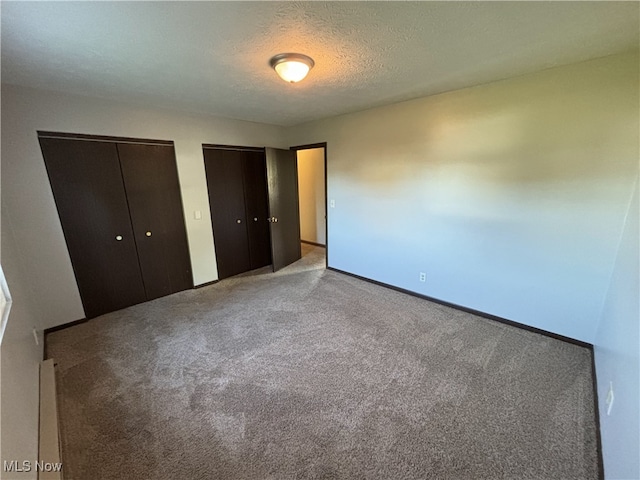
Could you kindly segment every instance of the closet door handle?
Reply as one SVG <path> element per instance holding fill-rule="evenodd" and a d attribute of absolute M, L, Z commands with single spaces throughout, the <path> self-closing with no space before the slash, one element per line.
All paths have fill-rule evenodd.
<path fill-rule="evenodd" d="M 148 237 L 151 237 L 152 236 L 152 232 L 150 231 L 148 231 L 144 234 Z"/>
<path fill-rule="evenodd" d="M 241 219 L 237 219 L 236 222 L 237 224 L 241 224 L 242 223 Z"/>
<path fill-rule="evenodd" d="M 253 219 L 254 222 L 257 222 L 258 220 L 257 216 L 256 218 L 255 216 Z"/>
<path fill-rule="evenodd" d="M 123 239 L 124 238 L 120 235 L 117 235 L 115 238 L 116 241 L 122 241 Z"/>

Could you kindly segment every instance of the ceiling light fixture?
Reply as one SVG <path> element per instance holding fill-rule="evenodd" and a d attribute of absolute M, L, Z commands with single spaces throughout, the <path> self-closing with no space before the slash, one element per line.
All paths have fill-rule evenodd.
<path fill-rule="evenodd" d="M 284 81 L 291 83 L 295 83 L 300 81 L 306 77 L 309 71 L 314 65 L 313 59 L 305 55 L 296 53 L 282 53 L 271 58 L 270 65 Z"/>

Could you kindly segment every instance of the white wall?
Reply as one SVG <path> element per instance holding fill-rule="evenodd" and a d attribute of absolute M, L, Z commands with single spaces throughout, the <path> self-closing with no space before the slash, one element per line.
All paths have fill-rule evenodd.
<path fill-rule="evenodd" d="M 309 242 L 326 245 L 325 199 L 324 158 L 324 147 L 297 151 L 300 221 L 301 239 Z"/>
<path fill-rule="evenodd" d="M 2 84 L 2 118 L 3 206 L 11 215 L 14 230 L 23 251 L 27 279 L 32 285 L 42 312 L 40 329 L 83 318 L 84 314 L 38 142 L 36 131 L 41 130 L 170 140 L 174 141 L 185 215 L 194 281 L 196 285 L 218 279 L 202 151 L 202 143 L 284 147 L 284 131 L 281 127 L 202 116 L 192 116 L 164 110 L 155 110 L 84 97 L 64 95 Z M 195 210 L 202 211 L 202 220 L 194 220 Z"/>
<path fill-rule="evenodd" d="M 551 69 L 525 76 L 302 125 L 288 130 L 290 145 L 328 142 L 328 198 L 336 203 L 328 212 L 329 242 L 329 265 L 338 269 L 587 342 L 593 343 L 610 279 L 638 160 L 638 52 Z M 419 272 L 427 272 L 427 282 L 419 283 Z"/>
<path fill-rule="evenodd" d="M 639 238 L 640 198 L 637 178 L 635 192 L 629 204 L 624 231 L 620 243 L 618 254 L 595 343 L 594 349 L 598 382 L 598 392 L 605 475 L 607 479 L 640 479 L 640 296 L 640 243 Z M 610 382 L 613 384 L 614 398 L 611 415 L 607 415 L 606 400 Z"/>

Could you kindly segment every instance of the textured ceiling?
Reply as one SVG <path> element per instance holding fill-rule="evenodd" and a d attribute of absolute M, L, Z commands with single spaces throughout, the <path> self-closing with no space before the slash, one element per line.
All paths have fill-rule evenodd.
<path fill-rule="evenodd" d="M 77 2 L 1 2 L 2 82 L 118 100 L 138 104 L 275 124 L 290 125 L 492 81 L 542 69 L 638 48 L 640 3 L 632 2 Z M 317 63 L 307 79 L 296 85 L 285 84 L 267 64 L 272 55 L 289 51 L 310 55 Z"/>

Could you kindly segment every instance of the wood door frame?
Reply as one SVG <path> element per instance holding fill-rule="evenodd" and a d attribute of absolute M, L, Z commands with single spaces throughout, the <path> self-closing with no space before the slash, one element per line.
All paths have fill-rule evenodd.
<path fill-rule="evenodd" d="M 329 211 L 327 181 L 328 171 L 327 142 L 318 142 L 320 143 L 307 144 L 295 146 L 291 146 L 290 149 L 295 151 L 322 148 L 324 149 L 324 192 L 325 214 L 325 268 L 328 268 L 329 237 L 328 222 Z"/>
<path fill-rule="evenodd" d="M 174 146 L 174 141 L 170 140 L 143 139 L 128 137 L 106 136 L 101 135 L 85 134 L 61 132 L 42 131 L 38 130 L 37 132 L 38 138 L 70 139 L 77 140 L 94 141 L 129 144 L 142 144 L 155 145 Z"/>
<path fill-rule="evenodd" d="M 240 146 L 236 145 L 214 144 L 202 144 L 202 149 L 223 150 L 248 151 L 256 152 L 260 152 L 265 153 L 265 147 Z"/>

